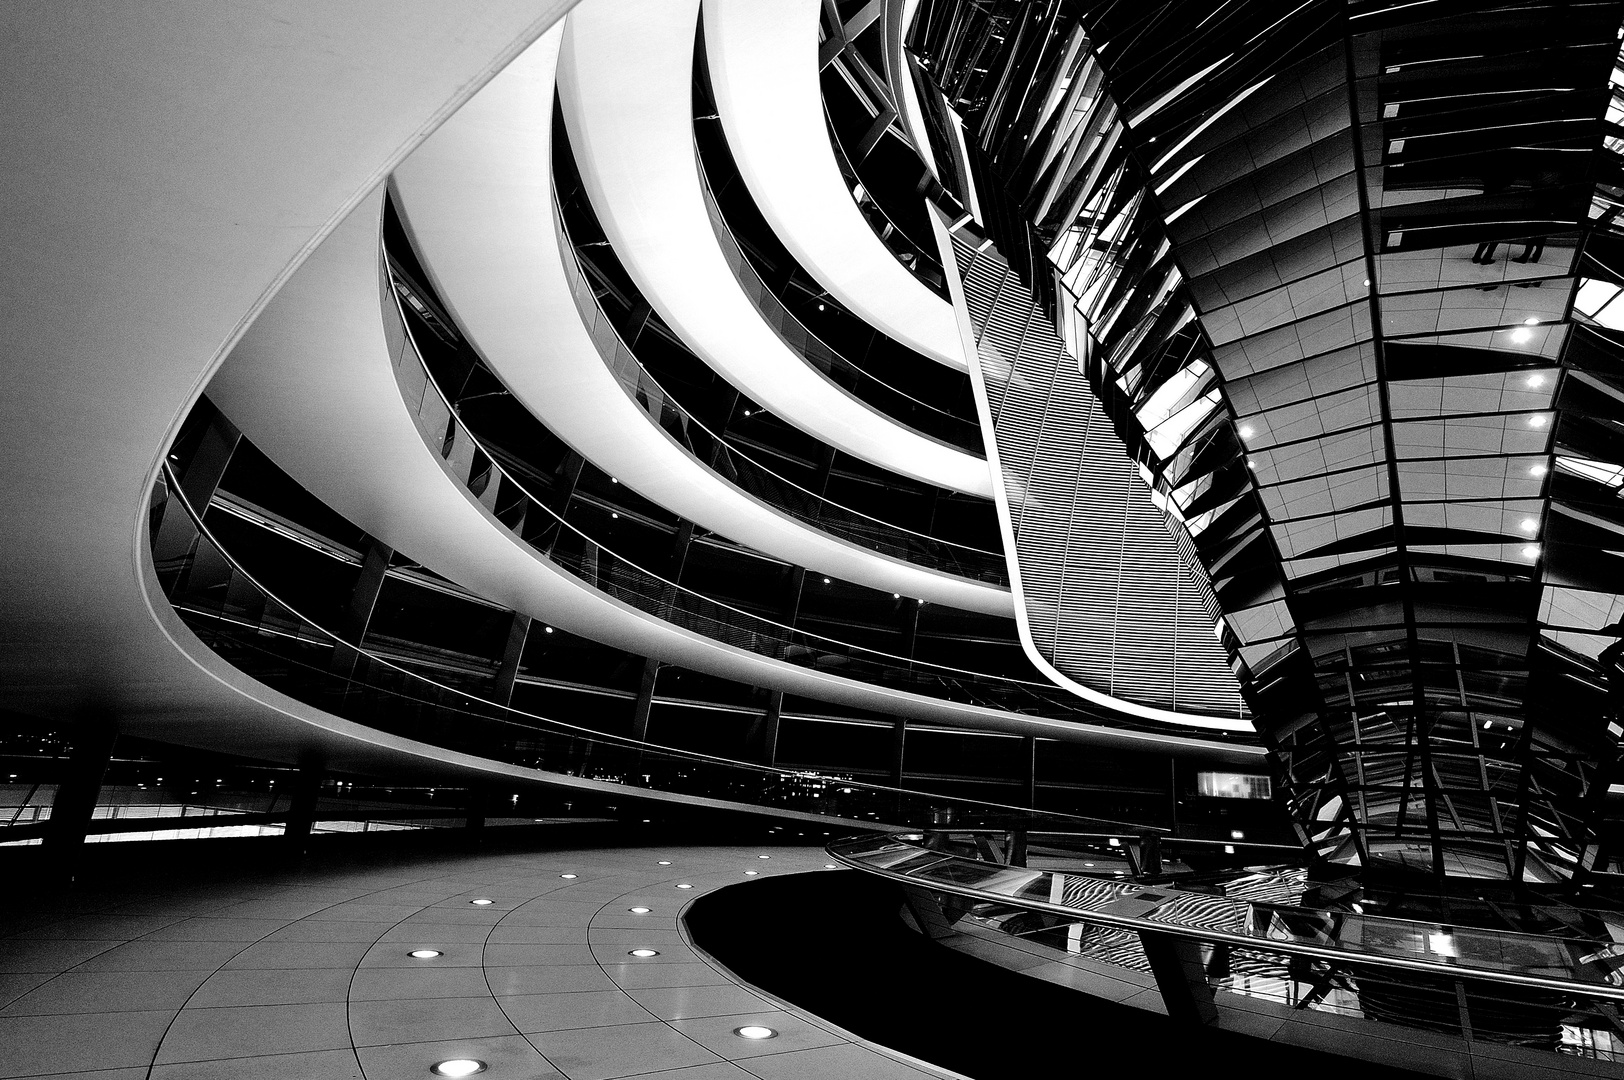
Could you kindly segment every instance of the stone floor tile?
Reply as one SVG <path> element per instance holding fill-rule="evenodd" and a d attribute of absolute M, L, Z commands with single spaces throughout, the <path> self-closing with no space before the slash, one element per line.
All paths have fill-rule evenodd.
<path fill-rule="evenodd" d="M 487 995 L 482 997 L 436 998 L 423 1000 L 353 1001 L 349 1004 L 349 1027 L 355 1046 L 375 1046 L 411 1041 L 498 1037 L 517 1033 L 496 1000 Z"/>
<path fill-rule="evenodd" d="M 532 1034 L 527 1037 L 569 1080 L 603 1080 L 721 1060 L 716 1055 L 661 1022 L 586 1028 Z"/>
<path fill-rule="evenodd" d="M 343 1003 L 314 1003 L 306 1004 L 185 1009 L 177 1017 L 164 1039 L 155 1063 L 162 1064 L 187 1061 L 199 1061 L 347 1048 L 351 1045 Z"/>
<path fill-rule="evenodd" d="M 653 1018 L 649 1011 L 619 990 L 507 996 L 497 999 L 511 1021 L 521 1033 L 541 1032 L 585 1027 L 647 1022 Z"/>
<path fill-rule="evenodd" d="M 56 1073 L 137 1067 L 147 1067 L 175 1012 L 168 1010 L 157 1011 L 12 1017 L 0 1017 L 0 1046 L 7 1049 L 0 1057 L 0 1077 L 20 1077 Z"/>

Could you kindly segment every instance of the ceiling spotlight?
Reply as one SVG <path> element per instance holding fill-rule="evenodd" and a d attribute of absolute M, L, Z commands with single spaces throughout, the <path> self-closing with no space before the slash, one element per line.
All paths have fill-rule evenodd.
<path fill-rule="evenodd" d="M 544 632 L 550 634 L 554 632 L 554 628 L 548 626 L 544 628 Z"/>
<path fill-rule="evenodd" d="M 831 583 L 831 578 L 827 577 L 823 577 L 822 582 L 827 585 Z"/>
<path fill-rule="evenodd" d="M 617 512 L 612 512 L 612 519 L 618 520 L 620 516 Z"/>
<path fill-rule="evenodd" d="M 733 1034 L 739 1037 L 752 1040 L 763 1040 L 777 1037 L 777 1032 L 770 1028 L 758 1025 L 747 1025 L 733 1029 Z"/>
<path fill-rule="evenodd" d="M 1519 344 L 1526 343 L 1532 339 L 1533 335 L 1533 331 L 1526 327 L 1519 327 L 1511 331 L 1509 335 L 1511 342 Z"/>
<path fill-rule="evenodd" d="M 1547 465 L 1542 464 L 1536 464 L 1529 469 L 1530 475 L 1537 477 L 1543 477 L 1548 471 Z"/>
<path fill-rule="evenodd" d="M 430 1071 L 437 1075 L 451 1077 L 467 1077 L 484 1071 L 487 1067 L 485 1063 L 474 1059 L 450 1059 L 436 1063 L 432 1066 Z"/>
<path fill-rule="evenodd" d="M 751 410 L 747 408 L 743 410 L 743 416 L 747 417 L 751 416 Z"/>
<path fill-rule="evenodd" d="M 1239 430 L 1240 437 L 1244 440 L 1250 440 L 1256 433 L 1255 428 L 1250 425 L 1242 425 Z"/>
<path fill-rule="evenodd" d="M 899 599 L 901 598 L 901 594 L 899 593 L 893 593 L 893 598 L 895 599 Z"/>
<path fill-rule="evenodd" d="M 1546 427 L 1549 422 L 1549 415 L 1540 413 L 1531 415 L 1528 419 L 1529 426 L 1537 429 Z"/>
<path fill-rule="evenodd" d="M 1541 373 L 1534 373 L 1529 376 L 1527 380 L 1527 386 L 1530 388 L 1538 388 L 1544 385 L 1545 381 L 1545 376 Z"/>
<path fill-rule="evenodd" d="M 611 483 L 614 484 L 618 484 L 618 480 L 617 478 L 611 477 Z"/>
<path fill-rule="evenodd" d="M 628 955 L 641 958 L 653 957 L 661 954 L 658 951 L 646 948 L 640 948 L 629 951 Z"/>
<path fill-rule="evenodd" d="M 559 876 L 564 879 L 576 879 L 578 875 L 571 873 L 564 873 Z"/>
<path fill-rule="evenodd" d="M 418 949 L 410 952 L 408 955 L 414 959 L 425 960 L 435 958 L 442 955 L 441 951 L 429 949 Z"/>
<path fill-rule="evenodd" d="M 651 909 L 647 907 L 638 906 L 627 909 L 632 913 L 639 914 L 645 914 L 650 913 Z"/>
<path fill-rule="evenodd" d="M 822 303 L 818 303 L 818 310 L 821 311 L 825 310 L 825 305 Z"/>
<path fill-rule="evenodd" d="M 1536 519 L 1532 518 L 1526 518 L 1518 525 L 1522 531 L 1532 534 L 1537 531 L 1538 523 Z"/>
<path fill-rule="evenodd" d="M 1526 545 L 1522 550 L 1522 555 L 1531 560 L 1537 560 L 1540 554 L 1540 546 L 1536 544 Z"/>
<path fill-rule="evenodd" d="M 485 898 L 471 899 L 470 904 L 477 906 L 488 906 L 493 904 L 493 900 Z"/>
<path fill-rule="evenodd" d="M 1524 320 L 1524 325 L 1529 326 L 1534 326 L 1539 325 L 1540 321 L 1537 317 L 1529 317 Z"/>

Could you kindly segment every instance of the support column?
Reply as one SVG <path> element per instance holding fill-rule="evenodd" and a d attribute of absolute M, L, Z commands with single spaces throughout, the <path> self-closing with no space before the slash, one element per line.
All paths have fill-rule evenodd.
<path fill-rule="evenodd" d="M 1160 933 L 1140 931 L 1138 935 L 1170 1018 L 1176 1022 L 1207 1025 L 1217 1023 L 1217 1012 L 1212 988 L 1208 981 L 1200 942 Z"/>
<path fill-rule="evenodd" d="M 290 856 L 297 858 L 303 854 L 312 831 L 318 801 L 325 772 L 324 766 L 320 761 L 312 759 L 301 763 L 294 785 L 284 831 L 284 845 Z"/>
<path fill-rule="evenodd" d="M 781 690 L 768 691 L 766 706 L 763 715 L 754 722 L 747 738 L 749 743 L 757 752 L 761 761 L 768 766 L 775 766 L 784 694 Z"/>
<path fill-rule="evenodd" d="M 104 777 L 117 737 L 116 723 L 106 714 L 96 712 L 83 715 L 75 722 L 72 732 L 73 744 L 59 782 L 42 842 L 51 874 L 65 883 L 72 880 L 78 856 L 85 842 Z"/>
<path fill-rule="evenodd" d="M 359 646 L 363 641 L 382 589 L 393 553 L 393 549 L 373 538 L 364 557 L 359 577 L 351 592 L 349 602 L 338 629 L 339 636 L 352 645 Z M 336 645 L 330 667 L 332 671 L 347 679 L 353 675 L 359 655 L 356 649 Z"/>
<path fill-rule="evenodd" d="M 632 719 L 631 738 L 639 742 L 647 742 L 650 716 L 660 662 L 652 656 L 645 659 L 637 697 L 635 701 Z"/>
<path fill-rule="evenodd" d="M 532 617 L 516 610 L 512 616 L 502 658 L 492 687 L 492 700 L 501 705 L 507 706 L 511 704 L 514 687 L 532 623 Z"/>

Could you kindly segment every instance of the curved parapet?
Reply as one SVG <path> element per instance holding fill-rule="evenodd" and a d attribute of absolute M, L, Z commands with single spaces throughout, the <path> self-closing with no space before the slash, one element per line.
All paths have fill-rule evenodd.
<path fill-rule="evenodd" d="M 631 489 L 686 519 L 772 556 L 865 586 L 982 613 L 1009 616 L 1014 606 L 1007 588 L 908 563 L 836 538 L 754 498 L 706 467 L 654 422 L 622 386 L 582 319 L 550 193 L 552 94 L 557 41 L 553 38 L 528 51 L 431 139 L 395 174 L 394 183 L 406 221 L 436 289 L 470 339 L 517 397 L 562 440 Z"/>
<path fill-rule="evenodd" d="M 719 248 L 704 197 L 694 142 L 692 110 L 693 45 L 698 21 L 698 0 L 639 0 L 633 3 L 589 4 L 567 20 L 558 71 L 559 94 L 573 150 L 591 203 L 616 253 L 644 296 L 692 351 L 776 417 L 853 456 L 893 472 L 954 491 L 990 497 L 992 486 L 985 459 L 908 429 L 847 393 L 812 366 L 772 330 L 749 300 Z"/>
<path fill-rule="evenodd" d="M 854 201 L 834 157 L 824 117 L 818 65 L 819 0 L 705 0 L 704 30 L 711 81 L 721 121 L 740 171 L 757 206 L 798 261 L 845 306 L 916 351 L 961 371 L 968 367 L 950 305 L 907 270 L 876 235 Z"/>

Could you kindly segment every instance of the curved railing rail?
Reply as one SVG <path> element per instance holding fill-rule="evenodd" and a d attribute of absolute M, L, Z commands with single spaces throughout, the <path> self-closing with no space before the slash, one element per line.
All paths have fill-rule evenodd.
<path fill-rule="evenodd" d="M 852 838 L 829 845 L 829 854 L 848 866 L 895 881 L 930 910 L 914 912 L 924 931 L 944 941 L 960 934 L 1054 957 L 1058 963 L 1108 964 L 1152 977 L 1170 1013 L 1246 1007 L 1238 997 L 1263 998 L 1296 1013 L 1326 1012 L 1446 1032 L 1463 1038 L 1610 1058 L 1624 992 L 1624 947 L 1613 941 L 1502 931 L 1245 899 L 1245 874 L 1235 873 L 1237 897 L 1209 885 L 1197 892 L 1163 884 L 1144 885 L 1093 874 L 993 863 L 933 848 L 924 833 Z"/>
<path fill-rule="evenodd" d="M 309 705 L 387 733 L 496 761 L 621 785 L 797 811 L 852 823 L 894 823 L 947 812 L 975 817 L 1032 814 L 1028 809 L 859 781 L 839 774 L 774 767 L 634 740 L 543 717 L 481 698 L 488 677 L 473 675 L 454 681 L 438 681 L 347 641 L 283 601 L 240 564 L 209 530 L 166 462 L 154 488 L 149 520 L 154 567 L 166 598 L 202 642 L 250 677 Z M 1056 813 L 1039 813 L 1043 821 L 1111 827 L 1122 824 Z"/>
<path fill-rule="evenodd" d="M 871 373 L 822 340 L 793 313 L 752 264 L 721 211 L 701 158 L 698 166 L 706 205 L 722 253 L 751 303 L 782 340 L 813 367 L 855 397 L 921 433 L 978 454 L 985 450 L 979 423 L 925 402 Z"/>
<path fill-rule="evenodd" d="M 1003 554 L 934 537 L 852 510 L 806 489 L 752 459 L 720 437 L 670 395 L 627 347 L 600 304 L 558 213 L 562 261 L 583 322 L 608 367 L 634 402 L 691 454 L 730 483 L 772 507 L 833 536 L 890 557 L 964 577 L 1008 585 L 1008 571 Z"/>
<path fill-rule="evenodd" d="M 650 572 L 601 545 L 566 520 L 503 465 L 501 452 L 484 444 L 460 419 L 418 348 L 397 296 L 385 311 L 396 374 L 405 402 L 426 442 L 439 454 L 450 471 L 502 524 L 545 557 L 601 591 L 659 619 L 741 649 L 869 683 L 1009 712 L 1083 720 L 1100 718 L 1077 699 L 1052 684 L 922 662 L 799 630 L 713 599 Z"/>

